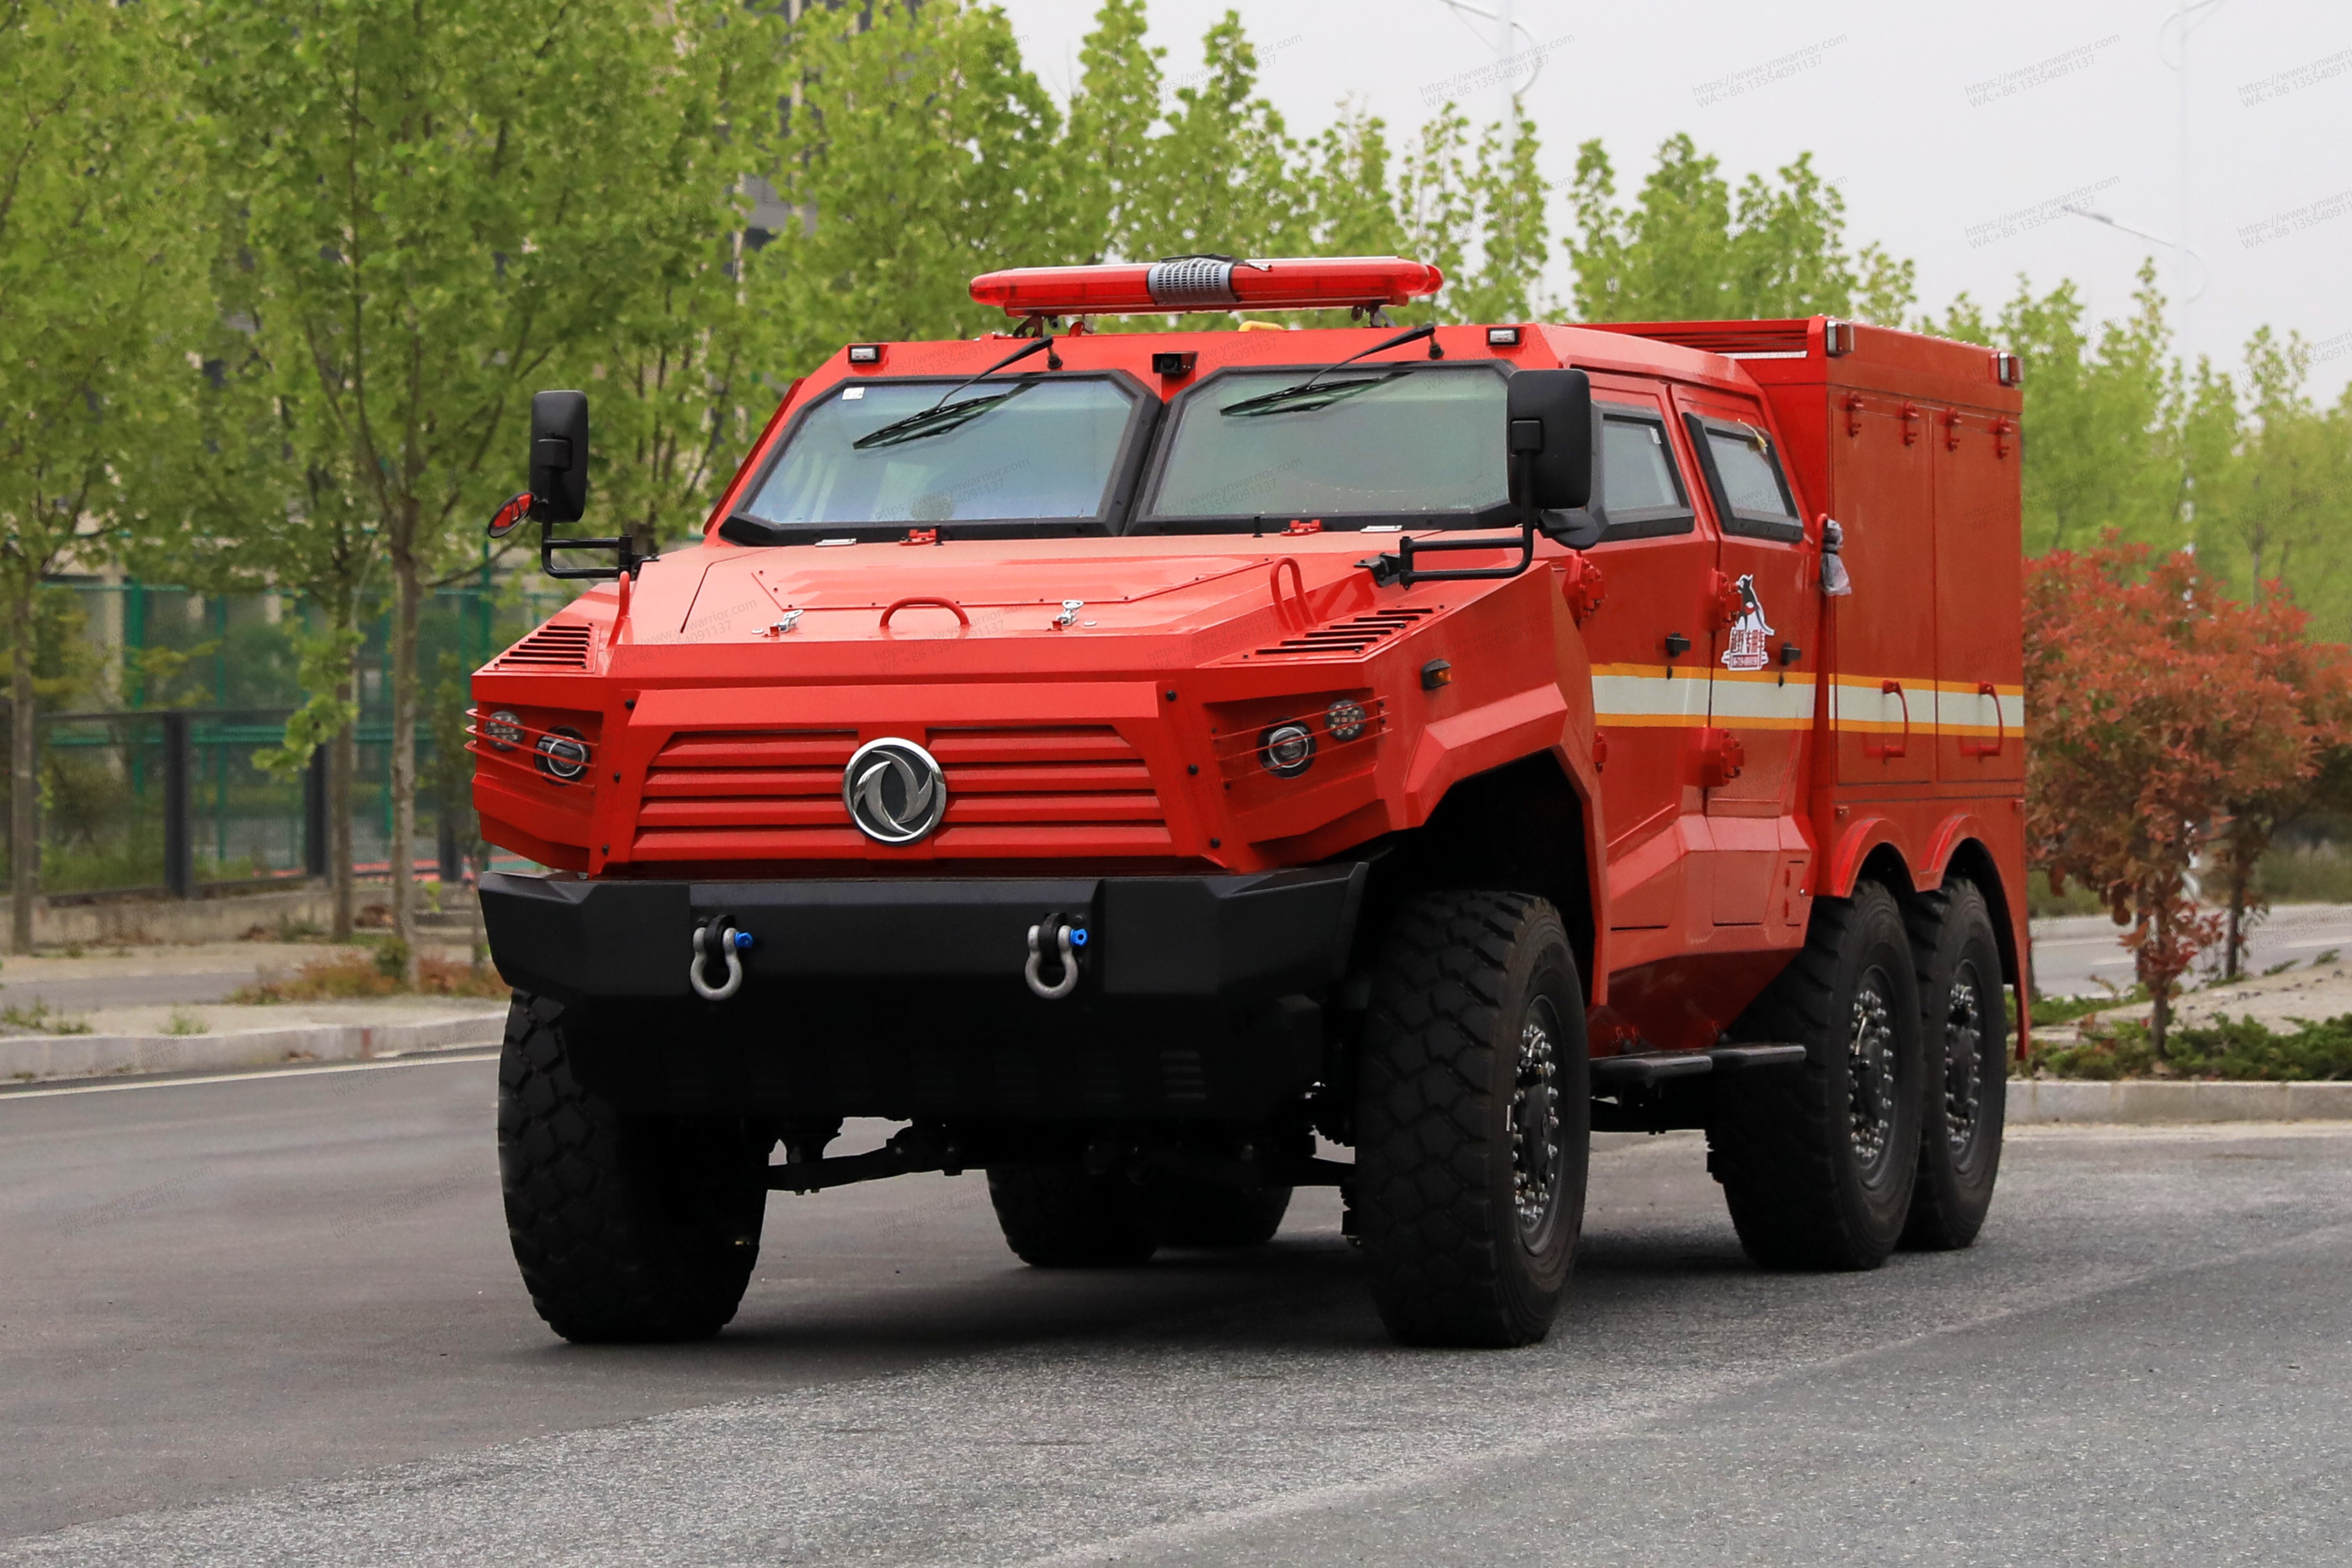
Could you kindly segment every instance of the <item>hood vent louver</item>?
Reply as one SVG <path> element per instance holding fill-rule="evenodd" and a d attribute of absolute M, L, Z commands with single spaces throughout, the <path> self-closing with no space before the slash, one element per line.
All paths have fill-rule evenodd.
<path fill-rule="evenodd" d="M 1372 612 L 1333 623 L 1255 650 L 1252 657 L 1258 658 L 1332 657 L 1357 657 L 1384 639 L 1414 625 L 1418 620 L 1435 613 L 1427 608 L 1402 608 Z"/>
<path fill-rule="evenodd" d="M 526 637 L 499 658 L 498 666 L 545 669 L 567 668 L 586 670 L 589 667 L 593 629 L 585 624 L 550 623 Z"/>

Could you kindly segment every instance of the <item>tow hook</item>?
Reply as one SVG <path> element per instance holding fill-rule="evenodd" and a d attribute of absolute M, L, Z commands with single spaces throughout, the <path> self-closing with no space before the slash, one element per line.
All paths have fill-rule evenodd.
<path fill-rule="evenodd" d="M 689 967 L 689 982 L 696 994 L 709 1002 L 725 1001 L 739 991 L 744 973 L 740 953 L 752 945 L 752 936 L 735 928 L 730 915 L 719 914 L 697 927 L 692 937 L 693 956 Z M 706 965 L 724 959 L 724 981 L 715 984 L 705 978 Z"/>
<path fill-rule="evenodd" d="M 1030 989 L 1041 998 L 1050 1000 L 1064 998 L 1075 989 L 1079 973 L 1077 952 L 1087 943 L 1088 932 L 1083 925 L 1077 925 L 1055 912 L 1028 929 L 1024 976 Z M 1060 967 L 1059 978 L 1049 985 L 1042 974 L 1047 947 L 1053 948 Z"/>

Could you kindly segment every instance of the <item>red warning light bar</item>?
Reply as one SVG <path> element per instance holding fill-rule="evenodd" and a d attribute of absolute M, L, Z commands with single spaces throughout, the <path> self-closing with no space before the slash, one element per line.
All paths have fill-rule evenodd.
<path fill-rule="evenodd" d="M 1213 257 L 1185 257 L 1151 263 L 1004 269 L 972 279 L 970 295 L 979 304 L 1000 306 L 1011 316 L 1038 316 L 1396 306 L 1437 293 L 1445 279 L 1436 266 L 1394 257 L 1241 260 Z"/>

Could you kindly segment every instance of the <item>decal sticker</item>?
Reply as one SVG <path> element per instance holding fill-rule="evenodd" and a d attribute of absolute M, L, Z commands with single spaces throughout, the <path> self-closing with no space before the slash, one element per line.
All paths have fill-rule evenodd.
<path fill-rule="evenodd" d="M 1730 629 L 1722 664 L 1728 669 L 1742 671 L 1761 670 L 1770 662 L 1766 641 L 1773 633 L 1753 585 L 1753 574 L 1743 574 L 1737 580 L 1736 588 L 1744 607 Z"/>
<path fill-rule="evenodd" d="M 842 401 L 862 400 L 865 395 L 866 388 L 862 385 L 845 388 L 842 395 Z"/>

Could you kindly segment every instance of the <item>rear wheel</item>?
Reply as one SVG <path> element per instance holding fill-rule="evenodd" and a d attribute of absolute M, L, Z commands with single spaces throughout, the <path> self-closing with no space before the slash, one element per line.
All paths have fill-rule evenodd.
<path fill-rule="evenodd" d="M 709 1336 L 732 1320 L 755 1262 L 767 1198 L 765 1162 L 772 1139 L 738 1119 L 623 1116 L 612 1103 L 583 1086 L 573 1072 L 569 1046 L 584 1024 L 557 1003 L 518 992 L 511 1005 L 500 1065 L 498 1137 L 504 1201 L 512 1248 L 535 1309 L 559 1335 L 581 1342 L 671 1341 Z"/>
<path fill-rule="evenodd" d="M 1912 954 L 1900 909 L 1887 889 L 1865 881 L 1850 900 L 1816 900 L 1806 948 L 1740 1021 L 1740 1037 L 1804 1044 L 1809 1057 L 1801 1066 L 1753 1072 L 1721 1086 L 1708 1125 L 1710 1172 L 1722 1185 L 1736 1230 L 1750 1258 L 1766 1267 L 1867 1269 L 1882 1265 L 1904 1230 L 1918 1165 L 1923 1063 L 1918 994 Z"/>
<path fill-rule="evenodd" d="M 1122 1173 L 1093 1173 L 1075 1165 L 992 1168 L 988 1173 L 989 1194 L 1007 1245 L 1024 1262 L 1041 1268 L 1093 1268 L 1134 1266 L 1148 1261 L 1160 1245 L 1149 1191 Z"/>
<path fill-rule="evenodd" d="M 1911 911 L 1910 924 L 1922 994 L 1927 1073 L 1919 1171 L 1902 1243 L 1920 1249 L 1947 1250 L 1969 1247 L 1982 1227 L 1996 1181 L 2003 1133 L 2007 1069 L 2007 1027 L 1998 939 L 1983 895 L 1968 880 L 1955 880 Z"/>
<path fill-rule="evenodd" d="M 1248 1248 L 1265 1244 L 1276 1234 L 1294 1194 L 1290 1186 L 1240 1186 L 1220 1185 L 1181 1177 L 1155 1177 L 1150 1187 L 1159 1238 L 1164 1246 L 1191 1248 Z"/>
<path fill-rule="evenodd" d="M 1536 1342 L 1548 1331 L 1570 1273 L 1581 1228 L 1590 1145 L 1590 1096 L 1582 992 L 1561 919 L 1545 900 L 1516 893 L 1458 892 L 1419 896 L 1400 911 L 1384 944 L 1366 1024 L 1359 1077 L 1356 1211 L 1374 1300 L 1391 1336 L 1410 1344 L 1507 1346 Z"/>

